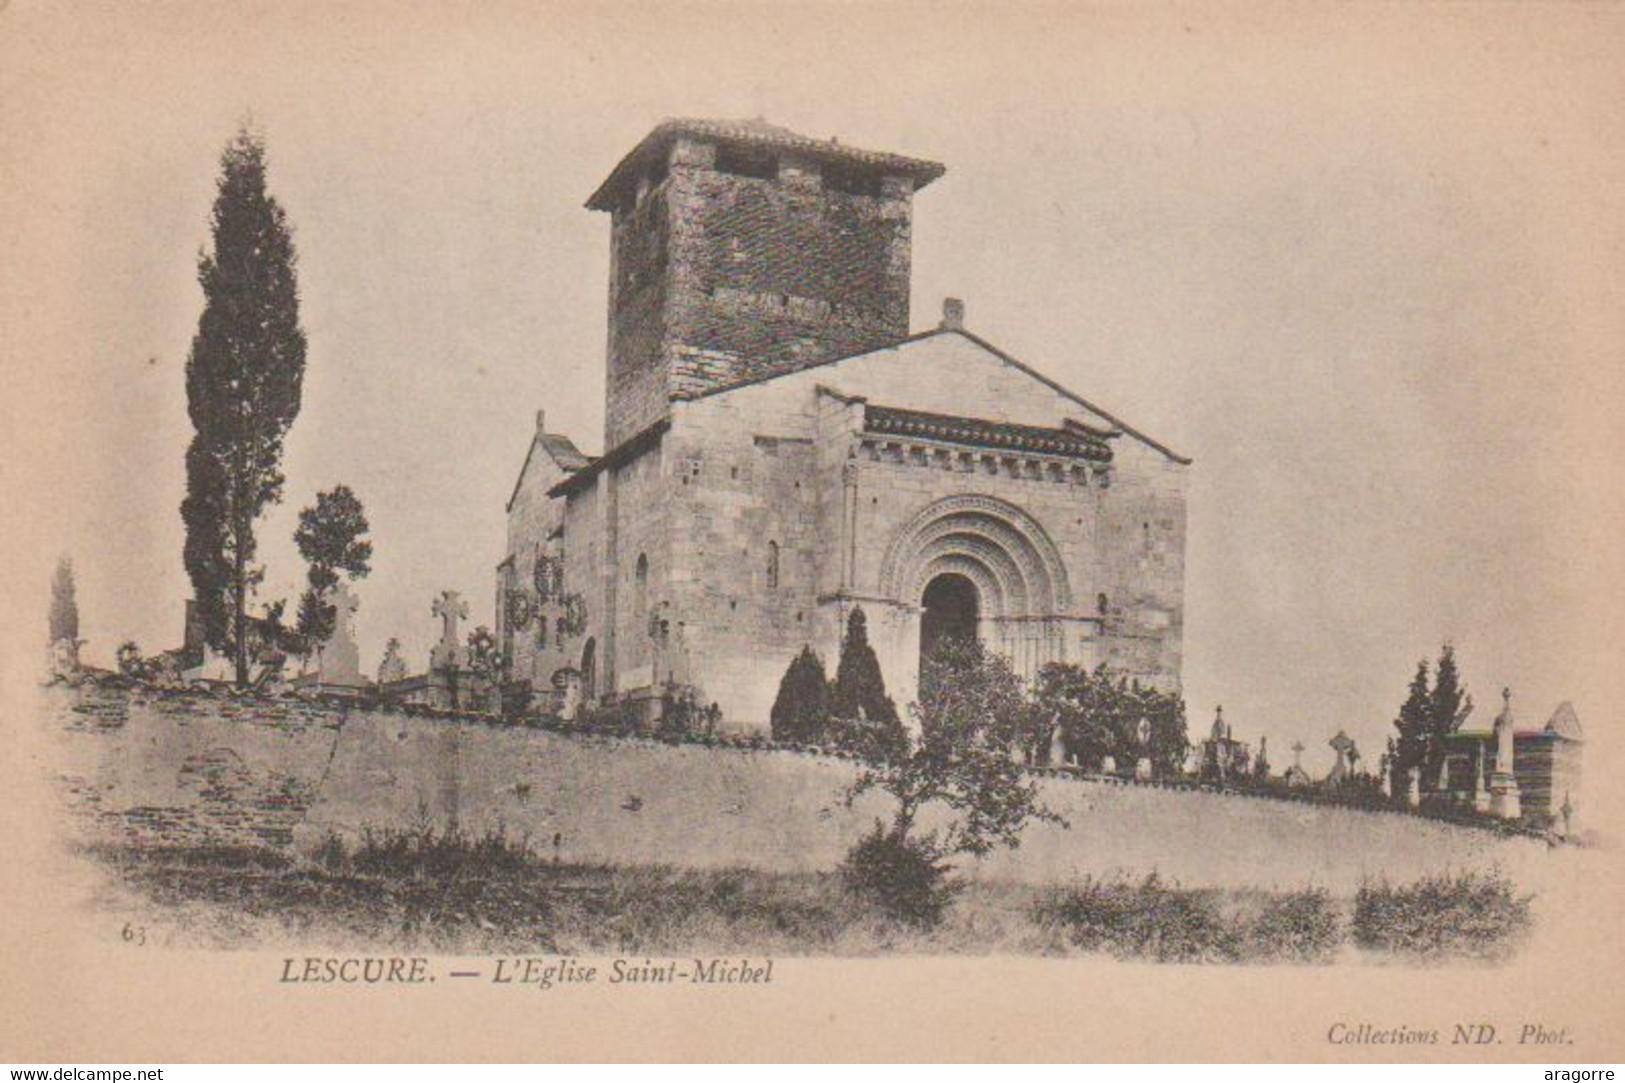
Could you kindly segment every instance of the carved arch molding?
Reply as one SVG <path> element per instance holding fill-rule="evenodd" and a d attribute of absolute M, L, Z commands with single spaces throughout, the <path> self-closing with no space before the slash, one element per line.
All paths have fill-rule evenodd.
<path fill-rule="evenodd" d="M 920 511 L 895 532 L 883 558 L 879 584 L 884 595 L 909 605 L 918 604 L 926 585 L 936 576 L 950 571 L 967 576 L 978 588 L 984 617 L 1060 617 L 1072 611 L 1072 594 L 1065 566 L 1057 548 L 1037 520 L 1010 502 L 986 495 L 958 495 L 940 499 Z"/>

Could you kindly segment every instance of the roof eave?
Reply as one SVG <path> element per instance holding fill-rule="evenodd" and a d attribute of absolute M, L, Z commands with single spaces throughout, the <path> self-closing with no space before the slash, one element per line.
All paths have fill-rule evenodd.
<path fill-rule="evenodd" d="M 804 136 L 796 140 L 723 135 L 693 128 L 681 122 L 668 120 L 657 125 L 622 158 L 584 204 L 587 210 L 610 212 L 616 207 L 616 196 L 626 185 L 636 167 L 657 149 L 665 147 L 682 135 L 689 134 L 698 139 L 752 143 L 828 160 L 842 160 L 870 166 L 884 172 L 901 173 L 913 178 L 915 191 L 921 190 L 945 174 L 947 168 L 943 164 L 927 160 L 861 150 L 836 143 L 824 143 Z"/>

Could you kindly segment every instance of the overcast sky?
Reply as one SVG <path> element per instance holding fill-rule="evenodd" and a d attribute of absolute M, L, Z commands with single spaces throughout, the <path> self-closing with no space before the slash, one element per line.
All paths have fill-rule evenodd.
<path fill-rule="evenodd" d="M 760 116 L 811 135 L 938 160 L 949 172 L 916 199 L 914 327 L 934 325 L 945 293 L 967 300 L 969 327 L 1195 460 L 1190 476 L 1185 682 L 1194 736 L 1222 701 L 1239 737 L 1268 733 L 1277 767 L 1300 737 L 1317 771 L 1331 763 L 1325 739 L 1345 727 L 1375 759 L 1416 659 L 1452 638 L 1486 721 L 1508 683 L 1530 722 L 1570 697 L 1594 734 L 1619 714 L 1621 495 L 1609 468 L 1621 441 L 1622 38 L 1619 10 L 1550 5 L 1018 8 L 629 5 L 582 11 L 304 5 L 147 8 L 12 5 L 0 15 L 0 121 L 7 341 L 9 480 L 50 478 L 14 502 L 10 531 L 32 555 L 6 571 L 27 627 L 56 551 L 72 553 L 89 656 L 104 663 L 127 637 L 151 652 L 178 644 L 188 584 L 180 561 L 185 359 L 202 301 L 195 279 L 221 149 L 248 112 L 268 138 L 271 185 L 295 226 L 309 357 L 303 408 L 287 444 L 287 502 L 261 522 L 271 597 L 295 595 L 303 572 L 289 542 L 296 511 L 320 489 L 347 482 L 366 502 L 377 552 L 358 618 L 364 668 L 394 634 L 421 667 L 435 632 L 429 603 L 442 588 L 464 591 L 478 623 L 489 623 L 504 511 L 538 407 L 589 451 L 600 451 L 608 222 L 581 204 L 623 153 L 664 115 Z"/>

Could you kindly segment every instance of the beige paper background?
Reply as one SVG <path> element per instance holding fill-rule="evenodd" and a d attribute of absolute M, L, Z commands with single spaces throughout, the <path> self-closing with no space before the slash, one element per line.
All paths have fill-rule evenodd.
<path fill-rule="evenodd" d="M 175 477 L 185 429 L 173 399 L 196 305 L 188 285 L 204 219 L 159 200 L 151 178 L 172 174 L 204 210 L 218 148 L 246 108 L 269 128 L 274 186 L 300 229 L 313 369 L 356 371 L 360 387 L 313 376 L 288 472 L 327 485 L 320 464 L 365 469 L 353 446 L 319 436 L 351 427 L 398 444 L 423 494 L 473 478 L 470 504 L 494 512 L 535 402 L 543 391 L 589 440 L 599 419 L 604 227 L 575 206 L 619 154 L 660 116 L 762 114 L 793 127 L 947 160 L 951 173 L 917 205 L 915 325 L 945 292 L 965 292 L 1008 343 L 1197 456 L 1193 488 L 1223 494 L 1249 468 L 1278 481 L 1244 510 L 1193 495 L 1193 532 L 1249 519 L 1205 566 L 1193 551 L 1189 688 L 1194 729 L 1211 701 L 1243 685 L 1243 705 L 1279 740 L 1357 717 L 1377 742 L 1416 652 L 1438 639 L 1429 613 L 1443 607 L 1474 651 L 1473 686 L 1486 703 L 1501 682 L 1531 690 L 1531 714 L 1572 696 L 1586 725 L 1590 824 L 1617 838 L 1621 624 L 1622 257 L 1625 247 L 1625 14 L 1602 5 L 653 5 L 157 5 L 13 4 L 0 10 L 0 322 L 4 332 L 5 662 L 0 1057 L 21 1061 L 763 1059 L 1394 1059 L 1394 1048 L 1327 1045 L 1331 1023 L 1448 1028 L 1458 1022 L 1570 1027 L 1578 1041 L 1560 1050 L 1496 1046 L 1484 1059 L 1619 1060 L 1625 887 L 1618 848 L 1599 850 L 1543 886 L 1540 939 L 1508 967 L 1179 968 L 1072 959 L 783 960 L 764 990 L 279 987 L 280 956 L 128 948 L 113 919 L 84 910 L 93 879 L 52 847 L 48 765 L 31 700 L 50 564 L 64 547 L 81 555 L 80 603 L 104 652 L 129 633 L 158 644 L 179 622 Z M 565 179 L 524 212 L 560 216 L 549 263 L 467 318 L 467 356 L 488 352 L 491 378 L 442 417 L 432 364 L 382 332 L 396 369 L 342 350 L 344 329 L 427 277 L 480 284 L 479 258 L 426 228 L 421 264 L 373 263 L 367 238 L 319 259 L 322 232 L 368 214 L 345 196 L 375 162 L 397 165 L 414 129 L 490 135 L 447 147 L 473 165 L 424 161 L 396 195 L 460 228 L 492 220 L 465 177 L 552 167 Z M 1349 557 L 1282 605 L 1376 677 L 1351 689 L 1309 673 L 1338 711 L 1304 722 L 1288 706 L 1301 687 L 1267 676 L 1294 647 L 1229 625 L 1272 576 L 1243 562 L 1285 529 L 1347 503 L 1343 538 L 1292 538 Z M 1393 536 L 1366 536 L 1361 490 L 1295 463 L 1393 454 L 1384 485 L 1427 484 L 1400 466 L 1439 461 L 1436 439 L 1460 449 L 1443 497 L 1411 504 Z M 1090 251 L 1044 247 L 1042 235 L 1067 232 L 1067 196 L 1135 173 L 1170 178 L 1138 218 L 1114 203 L 1134 243 Z M 484 599 L 491 554 L 457 552 L 418 519 L 407 489 L 397 530 L 431 537 L 370 604 L 381 617 L 415 610 L 442 562 Z M 1235 140 L 1234 183 L 1216 194 L 1182 157 L 1163 124 L 1192 141 Z M 1384 206 L 1400 235 L 1435 229 L 1480 239 L 1450 260 L 1445 246 L 1372 254 Z M 461 443 L 455 471 L 423 474 L 406 443 L 434 447 L 488 424 L 491 439 Z M 333 402 L 379 398 L 365 373 L 405 371 L 400 406 L 350 417 Z M 1256 384 L 1194 371 L 1213 341 L 1232 359 L 1256 353 Z M 1407 423 L 1373 431 L 1338 424 L 1358 391 Z M 181 238 L 175 264 L 143 274 L 144 240 Z M 1455 164 L 1451 182 L 1418 208 L 1406 186 Z M 1424 320 L 1413 320 L 1381 283 L 1400 268 Z M 1397 1049 L 1403 1059 L 1472 1059 L 1480 1053 L 1451 1046 Z M 1417 601 L 1416 579 L 1452 566 L 1461 581 Z M 1379 183 L 1342 185 L 1325 162 L 1371 166 Z M 1325 371 L 1331 354 L 1372 370 L 1347 386 Z M 1269 427 L 1270 403 L 1311 411 L 1302 427 Z M 1305 226 L 1256 250 L 1253 228 L 1283 220 Z M 1380 601 L 1351 628 L 1332 616 L 1376 591 Z M 1290 343 L 1251 338 L 1272 323 L 1310 328 Z M 1166 312 L 1133 309 L 1132 295 L 1165 296 Z M 1369 270 L 1351 280 L 1318 270 L 1341 262 Z M 546 153 L 502 142 L 529 130 Z M 135 376 L 150 349 L 158 376 Z M 1308 610 L 1311 588 L 1337 603 Z"/>

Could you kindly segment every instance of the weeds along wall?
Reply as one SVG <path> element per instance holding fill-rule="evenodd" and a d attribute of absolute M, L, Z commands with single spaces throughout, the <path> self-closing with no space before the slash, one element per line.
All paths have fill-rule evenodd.
<path fill-rule="evenodd" d="M 161 690 L 104 680 L 43 690 L 58 783 L 75 838 L 112 844 L 293 847 L 310 853 L 332 832 L 352 840 L 363 831 L 453 822 L 473 835 L 497 828 L 528 839 L 543 859 L 700 867 L 747 866 L 784 871 L 832 869 L 852 842 L 889 808 L 881 795 L 866 795 L 848 808 L 842 793 L 857 771 L 854 762 L 820 754 L 579 736 L 458 719 L 358 710 L 295 699 L 261 699 Z M 1215 793 L 1072 779 L 1043 779 L 1044 802 L 1069 824 L 1030 826 L 1020 850 L 995 855 L 967 871 L 1034 882 L 1151 873 L 1189 886 L 1354 888 L 1367 877 L 1405 882 L 1431 873 L 1498 867 L 1518 878 L 1539 873 L 1547 857 L 1544 842 L 1403 815 Z"/>

